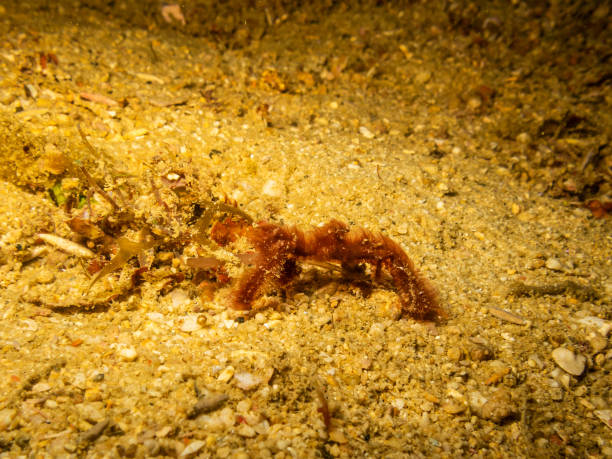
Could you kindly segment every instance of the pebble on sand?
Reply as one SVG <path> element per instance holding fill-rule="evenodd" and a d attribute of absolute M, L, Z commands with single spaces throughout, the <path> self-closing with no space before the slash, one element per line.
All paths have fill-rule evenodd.
<path fill-rule="evenodd" d="M 118 353 L 121 360 L 129 362 L 133 361 L 137 358 L 138 354 L 136 350 L 133 348 L 124 348 L 118 351 Z"/>
<path fill-rule="evenodd" d="M 487 419 L 495 423 L 499 423 L 508 418 L 516 414 L 516 409 L 512 401 L 510 392 L 506 388 L 502 388 L 495 391 L 481 409 L 481 414 L 484 419 Z"/>
<path fill-rule="evenodd" d="M 555 258 L 548 258 L 546 262 L 546 267 L 551 270 L 557 271 L 561 271 L 562 270 L 562 266 L 559 260 Z"/>

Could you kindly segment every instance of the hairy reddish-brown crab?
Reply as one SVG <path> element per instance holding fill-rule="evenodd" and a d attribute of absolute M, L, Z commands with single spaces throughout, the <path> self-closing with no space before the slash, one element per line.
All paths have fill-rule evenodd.
<path fill-rule="evenodd" d="M 245 271 L 232 291 L 231 305 L 234 309 L 247 311 L 251 309 L 255 300 L 273 286 L 284 286 L 291 282 L 300 272 L 298 262 L 303 261 L 340 264 L 343 269 L 351 270 L 364 263 L 371 265 L 375 270 L 374 276 L 377 281 L 381 279 L 381 272 L 383 268 L 390 274 L 400 299 L 402 313 L 416 319 L 435 320 L 445 315 L 439 305 L 435 291 L 428 281 L 420 275 L 407 255 L 398 244 L 385 235 L 359 227 L 351 227 L 337 220 L 332 220 L 326 224 L 309 231 L 303 231 L 294 226 L 287 226 L 263 221 L 255 225 L 240 219 L 229 217 L 214 224 L 210 235 L 211 239 L 223 247 L 244 236 L 256 250 L 252 259 L 253 267 Z"/>

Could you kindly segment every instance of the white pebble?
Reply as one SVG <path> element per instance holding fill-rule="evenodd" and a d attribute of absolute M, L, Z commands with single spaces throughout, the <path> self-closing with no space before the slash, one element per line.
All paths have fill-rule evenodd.
<path fill-rule="evenodd" d="M 181 323 L 180 330 L 184 332 L 191 332 L 199 330 L 202 328 L 198 319 L 199 316 L 196 314 L 189 314 L 181 317 Z"/>
<path fill-rule="evenodd" d="M 10 408 L 0 410 L 0 432 L 8 429 L 13 422 L 17 415 L 17 410 Z"/>
<path fill-rule="evenodd" d="M 124 361 L 130 362 L 135 360 L 136 359 L 138 355 L 137 351 L 133 348 L 122 348 L 124 349 L 120 349 L 118 353 L 120 358 Z"/>
<path fill-rule="evenodd" d="M 158 312 L 151 312 L 146 314 L 147 318 L 150 320 L 154 322 L 160 323 L 164 323 L 165 321 L 165 316 L 162 314 Z"/>
<path fill-rule="evenodd" d="M 374 138 L 374 134 L 366 127 L 365 126 L 361 126 L 359 129 L 359 131 L 362 135 L 368 139 L 372 139 Z"/>
<path fill-rule="evenodd" d="M 558 271 L 562 270 L 562 266 L 559 260 L 555 258 L 549 258 L 546 262 L 546 267 L 549 269 L 553 270 Z"/>
<path fill-rule="evenodd" d="M 531 143 L 532 140 L 530 135 L 528 133 L 524 132 L 520 133 L 519 133 L 516 138 L 517 142 L 518 142 L 525 145 Z"/>
<path fill-rule="evenodd" d="M 255 430 L 250 426 L 246 424 L 240 424 L 236 430 L 236 433 L 241 436 L 245 437 L 250 438 L 254 437 L 256 434 Z"/>
<path fill-rule="evenodd" d="M 274 180 L 268 180 L 263 186 L 262 190 L 262 194 L 273 197 L 280 197 L 282 194 L 282 189 L 279 183 Z"/>
<path fill-rule="evenodd" d="M 172 306 L 175 308 L 185 305 L 189 302 L 189 294 L 185 290 L 179 289 L 174 289 L 168 296 L 172 302 Z"/>
<path fill-rule="evenodd" d="M 237 387 L 243 390 L 249 390 L 255 387 L 261 383 L 262 379 L 257 376 L 247 372 L 239 372 L 234 375 L 234 379 Z"/>
<path fill-rule="evenodd" d="M 558 347 L 552 353 L 552 357 L 559 367 L 566 371 L 566 372 L 575 376 L 580 376 L 584 372 L 586 364 L 586 359 L 583 355 L 572 353 L 574 352 L 562 347 Z"/>

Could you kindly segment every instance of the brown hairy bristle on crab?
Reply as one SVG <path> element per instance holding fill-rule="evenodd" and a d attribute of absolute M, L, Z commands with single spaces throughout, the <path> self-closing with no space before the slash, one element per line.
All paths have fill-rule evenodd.
<path fill-rule="evenodd" d="M 365 263 L 373 267 L 375 280 L 380 281 L 383 268 L 391 277 L 399 297 L 402 314 L 420 320 L 436 320 L 445 316 L 438 302 L 436 292 L 429 282 L 417 271 L 414 265 L 402 248 L 387 236 L 359 227 L 351 227 L 337 220 L 332 220 L 324 225 L 309 231 L 303 231 L 294 226 L 288 226 L 267 222 L 263 222 L 253 225 L 242 220 L 229 217 L 222 221 L 217 221 L 211 230 L 211 239 L 223 247 L 244 236 L 256 251 L 251 259 L 254 266 L 243 273 L 232 293 L 231 305 L 234 309 L 246 311 L 251 310 L 253 303 L 271 287 L 287 285 L 299 274 L 298 261 L 332 263 L 348 270 Z"/>

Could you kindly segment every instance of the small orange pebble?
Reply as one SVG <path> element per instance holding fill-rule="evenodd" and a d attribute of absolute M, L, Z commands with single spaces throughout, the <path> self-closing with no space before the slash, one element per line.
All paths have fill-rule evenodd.
<path fill-rule="evenodd" d="M 111 106 L 116 106 L 120 103 L 106 96 L 94 93 L 81 92 L 79 95 L 82 99 Z"/>
<path fill-rule="evenodd" d="M 241 424 L 248 424 L 246 420 L 243 416 L 239 415 L 237 415 L 236 418 L 236 423 Z"/>
<path fill-rule="evenodd" d="M 602 202 L 598 200 L 594 199 L 589 201 L 585 203 L 585 207 L 591 211 L 594 218 L 601 218 L 605 217 L 608 213 L 612 212 L 612 202 Z"/>
<path fill-rule="evenodd" d="M 424 398 L 432 403 L 438 404 L 440 403 L 440 399 L 432 394 L 427 392 L 426 391 L 423 395 Z"/>
<path fill-rule="evenodd" d="M 498 383 L 503 377 L 510 373 L 511 369 L 510 367 L 507 367 L 502 370 L 497 372 L 492 375 L 485 381 L 485 385 L 490 385 Z"/>
<path fill-rule="evenodd" d="M 21 378 L 19 376 L 15 375 L 11 375 L 10 378 L 11 382 L 20 382 L 21 380 Z"/>
<path fill-rule="evenodd" d="M 74 347 L 78 347 L 79 346 L 84 342 L 83 339 L 78 338 L 71 341 L 70 345 Z"/>
<path fill-rule="evenodd" d="M 47 308 L 41 307 L 34 307 L 32 311 L 32 313 L 31 317 L 40 316 L 44 317 L 48 317 L 52 314 L 52 310 Z"/>

